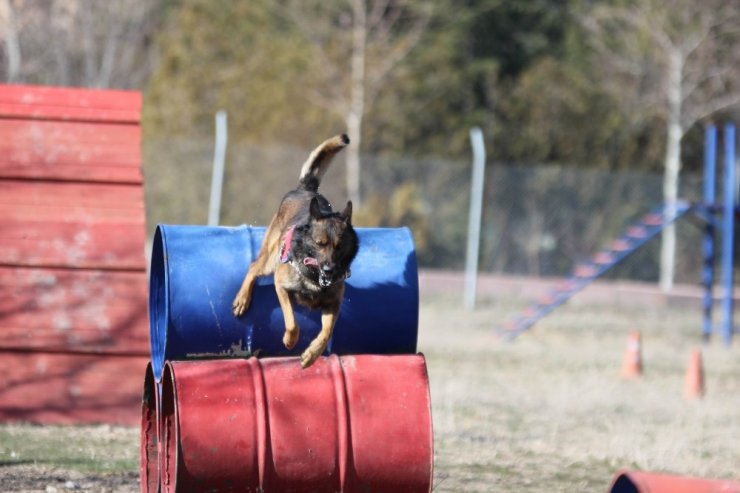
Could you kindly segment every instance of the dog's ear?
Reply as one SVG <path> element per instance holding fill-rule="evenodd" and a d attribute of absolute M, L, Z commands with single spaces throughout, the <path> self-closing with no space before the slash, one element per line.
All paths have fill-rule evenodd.
<path fill-rule="evenodd" d="M 313 197 L 310 203 L 309 208 L 310 215 L 312 219 L 317 220 L 321 219 L 322 215 L 317 197 Z"/>
<path fill-rule="evenodd" d="M 341 214 L 341 216 L 345 222 L 346 224 L 351 225 L 351 222 L 353 206 L 351 201 L 348 201 L 346 206 L 344 210 Z"/>

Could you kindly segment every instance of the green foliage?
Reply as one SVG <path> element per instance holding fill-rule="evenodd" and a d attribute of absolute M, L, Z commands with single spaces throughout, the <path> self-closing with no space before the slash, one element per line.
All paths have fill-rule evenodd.
<path fill-rule="evenodd" d="M 508 95 L 498 106 L 501 121 L 493 140 L 498 143 L 498 155 L 508 161 L 528 164 L 535 163 L 563 163 L 588 167 L 611 168 L 629 168 L 639 161 L 644 169 L 661 169 L 663 154 L 663 132 L 659 126 L 638 129 L 631 126 L 625 115 L 613 109 L 618 105 L 612 95 L 593 83 L 589 73 L 577 69 L 568 63 L 548 57 L 540 60 L 518 77 L 516 85 L 507 85 L 506 91 Z"/>
<path fill-rule="evenodd" d="M 467 220 L 470 151 L 469 128 L 479 125 L 484 131 L 488 152 L 489 178 L 485 216 L 483 265 L 488 269 L 560 272 L 608 231 L 613 231 L 641 207 L 660 202 L 659 187 L 632 197 L 629 182 L 609 189 L 608 178 L 589 187 L 580 177 L 584 169 L 654 172 L 662 170 L 665 144 L 664 117 L 658 112 L 636 112 L 634 93 L 641 89 L 625 86 L 621 95 L 604 87 L 603 67 L 589 44 L 580 16 L 589 8 L 616 2 L 580 0 L 539 0 L 508 2 L 501 0 L 429 0 L 418 5 L 433 12 L 418 44 L 366 99 L 362 136 L 362 189 L 368 203 L 356 212 L 358 225 L 409 225 L 414 231 L 422 264 L 453 267 L 462 265 Z M 321 139 L 345 129 L 344 117 L 326 98 L 349 90 L 351 4 L 340 0 L 301 2 L 297 0 L 181 0 L 175 3 L 157 41 L 160 51 L 159 69 L 153 74 L 145 96 L 145 141 L 156 143 L 148 148 L 146 169 L 151 195 L 161 207 L 154 209 L 180 222 L 204 221 L 214 112 L 222 108 L 229 111 L 229 149 L 223 217 L 226 223 L 265 223 L 284 192 L 293 184 L 302 159 Z M 701 163 L 701 129 L 696 127 L 685 138 L 684 167 L 695 170 Z M 339 202 L 346 200 L 341 157 L 322 187 Z M 539 165 L 531 174 L 508 178 L 505 187 L 496 181 L 494 161 L 516 169 Z M 367 64 L 381 64 L 385 53 L 372 42 L 368 47 Z M 345 72 L 337 72 L 317 58 L 317 45 L 340 71 L 346 58 Z M 177 139 L 200 138 L 199 143 L 167 149 Z M 580 170 L 564 184 L 561 172 L 566 165 Z M 592 217 L 594 202 L 612 219 Z M 558 247 L 548 253 L 541 248 L 554 240 Z M 304 24 L 295 20 L 305 14 Z M 404 30 L 402 21 L 394 29 Z"/>
<path fill-rule="evenodd" d="M 664 135 L 660 119 L 634 120 L 620 108 L 620 101 L 598 84 L 598 67 L 592 60 L 578 16 L 591 3 L 580 0 L 540 0 L 526 2 L 434 0 L 427 2 L 433 14 L 420 42 L 367 103 L 361 152 L 378 155 L 438 155 L 456 159 L 469 157 L 468 129 L 479 125 L 493 142 L 492 157 L 518 163 L 553 162 L 592 167 L 661 169 Z M 337 74 L 318 63 L 308 38 L 320 43 L 324 52 L 334 60 L 348 59 L 351 38 L 347 20 L 352 11 L 340 0 L 316 2 L 313 7 L 290 1 L 181 0 L 179 7 L 173 8 L 159 39 L 161 62 L 148 87 L 145 107 L 145 135 L 210 135 L 214 113 L 219 109 L 229 110 L 230 138 L 238 141 L 309 146 L 321 137 L 343 130 L 342 117 L 319 103 L 330 84 L 347 91 L 345 74 Z M 324 17 L 329 29 L 308 23 L 300 28 L 294 20 L 296 5 L 317 19 Z M 383 57 L 369 46 L 368 63 L 380 63 Z"/>
<path fill-rule="evenodd" d="M 418 254 L 423 256 L 427 250 L 430 234 L 429 216 L 419 184 L 412 182 L 404 182 L 388 196 L 378 193 L 371 195 L 361 209 L 355 214 L 354 223 L 360 226 L 371 227 L 385 226 L 390 227 L 407 227 L 412 230 Z"/>
<path fill-rule="evenodd" d="M 174 10 L 158 41 L 161 47 L 161 63 L 147 88 L 144 121 L 147 136 L 211 134 L 213 114 L 221 108 L 229 112 L 230 139 L 234 141 L 269 142 L 314 142 L 316 134 L 323 135 L 337 127 L 337 120 L 316 107 L 308 103 L 304 89 L 305 72 L 314 69 L 307 66 L 307 55 L 291 28 L 284 20 L 276 16 L 269 0 L 261 0 L 234 2 L 226 0 L 183 0 L 180 8 Z"/>

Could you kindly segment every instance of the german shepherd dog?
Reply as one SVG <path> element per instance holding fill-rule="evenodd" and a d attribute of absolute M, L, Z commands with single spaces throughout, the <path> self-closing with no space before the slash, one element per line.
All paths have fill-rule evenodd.
<path fill-rule="evenodd" d="M 249 308 L 253 286 L 257 277 L 274 273 L 274 284 L 284 317 L 285 327 L 283 342 L 286 348 L 293 349 L 299 338 L 299 330 L 293 311 L 293 303 L 298 303 L 313 309 L 321 309 L 321 331 L 301 355 L 300 363 L 303 368 L 310 366 L 325 350 L 338 317 L 344 293 L 344 281 L 350 274 L 350 265 L 358 252 L 359 240 L 351 224 L 352 204 L 350 200 L 342 212 L 334 212 L 326 198 L 318 193 L 319 184 L 334 156 L 350 143 L 348 137 L 343 134 L 326 140 L 313 151 L 301 169 L 298 188 L 286 194 L 267 228 L 259 254 L 249 267 L 242 285 L 233 302 L 232 308 L 235 316 L 240 317 Z"/>

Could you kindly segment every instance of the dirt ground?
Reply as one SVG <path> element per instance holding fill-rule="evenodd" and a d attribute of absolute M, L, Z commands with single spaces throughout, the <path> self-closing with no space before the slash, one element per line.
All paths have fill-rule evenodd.
<path fill-rule="evenodd" d="M 69 492 L 124 493 L 139 492 L 138 479 L 138 471 L 131 471 L 112 473 L 90 473 L 39 465 L 27 465 L 0 466 L 0 484 L 3 492 L 26 492 L 65 493 Z"/>
<path fill-rule="evenodd" d="M 512 343 L 500 342 L 491 328 L 508 319 L 522 304 L 511 300 L 483 301 L 474 313 L 462 309 L 459 297 L 426 296 L 421 307 L 419 349 L 427 356 L 435 437 L 434 492 L 605 492 L 613 475 L 621 468 L 736 480 L 740 437 L 740 361 L 737 344 L 729 348 L 717 341 L 702 347 L 706 387 L 704 399 L 690 401 L 683 396 L 684 373 L 691 351 L 699 346 L 700 310 L 689 307 L 573 303 L 561 308 Z M 0 492 L 138 492 L 138 429 L 108 427 L 54 428 L 23 425 L 0 426 Z M 619 374 L 630 330 L 641 330 L 644 376 L 635 380 L 622 379 Z"/>
<path fill-rule="evenodd" d="M 121 493 L 138 492 L 138 471 L 139 429 L 104 425 L 92 426 L 45 426 L 17 424 L 0 425 L 0 492 L 42 492 L 47 493 L 80 492 Z"/>

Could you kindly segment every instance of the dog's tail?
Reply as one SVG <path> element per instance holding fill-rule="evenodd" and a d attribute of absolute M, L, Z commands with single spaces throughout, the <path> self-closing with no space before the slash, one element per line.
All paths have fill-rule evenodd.
<path fill-rule="evenodd" d="M 314 149 L 302 167 L 300 173 L 299 182 L 305 189 L 314 191 L 318 190 L 321 179 L 327 170 L 334 156 L 350 143 L 349 139 L 346 134 L 341 134 L 327 140 Z"/>

